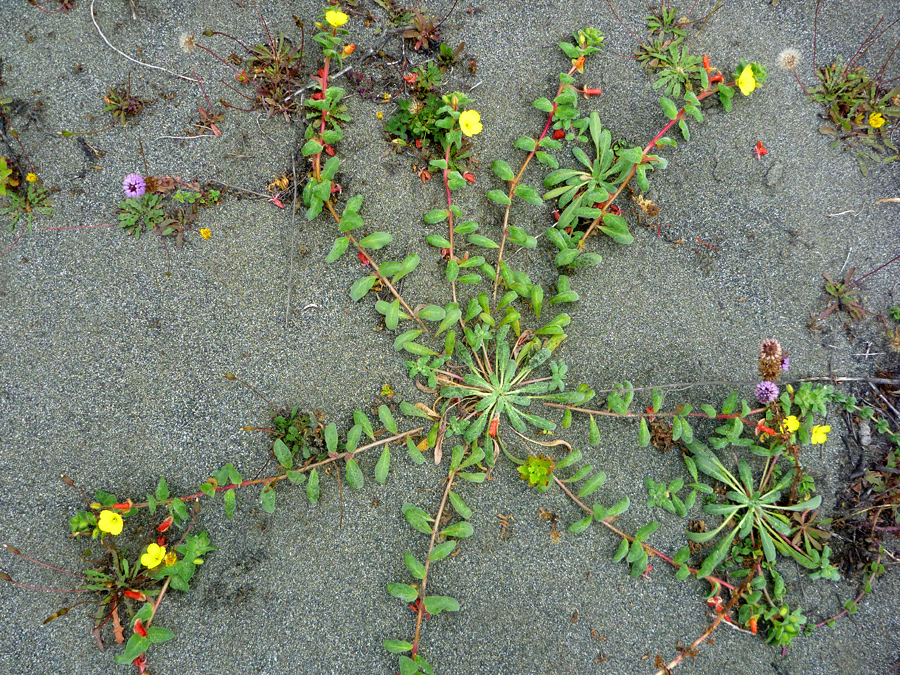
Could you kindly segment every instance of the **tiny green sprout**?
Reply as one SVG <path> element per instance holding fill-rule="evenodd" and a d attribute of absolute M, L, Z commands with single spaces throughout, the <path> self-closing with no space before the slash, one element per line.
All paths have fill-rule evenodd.
<path fill-rule="evenodd" d="M 540 485 L 545 486 L 549 484 L 555 464 L 552 459 L 543 455 L 529 455 L 524 464 L 519 466 L 518 469 L 522 479 L 529 481 L 529 486 L 534 487 Z"/>

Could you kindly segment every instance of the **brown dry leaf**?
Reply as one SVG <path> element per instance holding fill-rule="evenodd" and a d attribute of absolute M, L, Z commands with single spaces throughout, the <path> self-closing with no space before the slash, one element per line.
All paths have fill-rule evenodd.
<path fill-rule="evenodd" d="M 123 630 L 118 612 L 118 606 L 115 606 L 112 611 L 113 627 L 116 643 L 121 644 L 125 642 Z"/>

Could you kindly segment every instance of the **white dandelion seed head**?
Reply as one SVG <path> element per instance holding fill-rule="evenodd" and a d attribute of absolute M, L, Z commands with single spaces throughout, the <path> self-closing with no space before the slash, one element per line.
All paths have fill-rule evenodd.
<path fill-rule="evenodd" d="M 801 62 L 802 57 L 800 51 L 797 49 L 792 47 L 783 50 L 777 55 L 777 65 L 784 70 L 791 71 L 795 70 Z"/>
<path fill-rule="evenodd" d="M 186 53 L 191 53 L 195 50 L 196 46 L 194 41 L 194 37 L 193 33 L 182 33 L 179 38 L 179 43 L 182 50 Z"/>

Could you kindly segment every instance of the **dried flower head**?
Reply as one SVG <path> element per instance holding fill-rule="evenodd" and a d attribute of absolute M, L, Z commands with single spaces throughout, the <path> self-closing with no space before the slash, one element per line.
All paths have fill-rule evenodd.
<path fill-rule="evenodd" d="M 795 48 L 787 48 L 780 52 L 777 57 L 777 65 L 781 68 L 788 71 L 794 71 L 799 65 L 802 59 L 800 51 Z"/>
<path fill-rule="evenodd" d="M 146 184 L 143 178 L 137 174 L 130 174 L 125 177 L 122 184 L 126 197 L 131 198 L 138 198 L 146 192 Z"/>
<path fill-rule="evenodd" d="M 766 339 L 759 348 L 758 363 L 759 371 L 764 380 L 771 381 L 776 381 L 782 372 L 782 358 L 786 355 L 778 341 L 774 339 Z"/>
<path fill-rule="evenodd" d="M 769 381 L 763 381 L 758 383 L 755 390 L 755 395 L 760 403 L 766 405 L 776 400 L 779 395 L 779 389 L 777 385 Z"/>
<path fill-rule="evenodd" d="M 189 54 L 193 52 L 196 48 L 195 39 L 193 33 L 182 33 L 179 38 L 179 43 L 181 48 L 184 52 Z"/>

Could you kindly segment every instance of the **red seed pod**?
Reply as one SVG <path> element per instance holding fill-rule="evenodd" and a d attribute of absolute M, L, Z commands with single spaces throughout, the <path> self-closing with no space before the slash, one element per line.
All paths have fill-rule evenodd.
<path fill-rule="evenodd" d="M 553 139 L 558 140 L 565 138 L 565 131 L 561 129 L 556 129 L 558 130 L 555 130 L 552 136 Z"/>
<path fill-rule="evenodd" d="M 135 623 L 134 628 L 134 633 L 142 637 L 147 637 L 147 632 L 143 625 L 142 619 L 138 618 Z"/>

